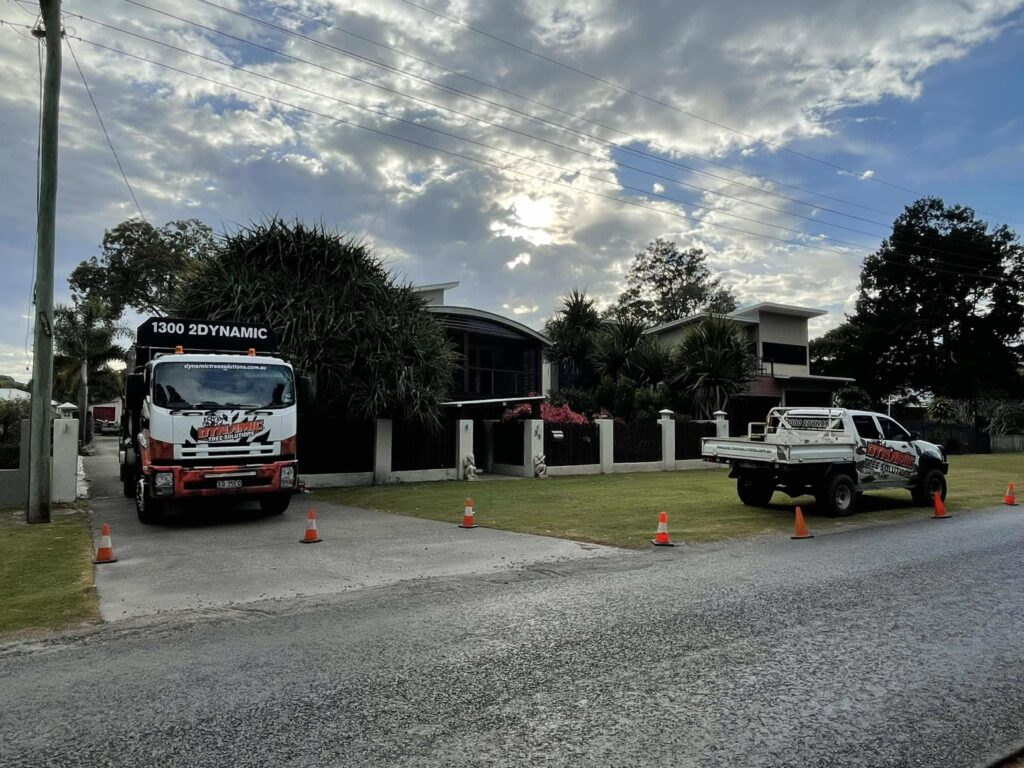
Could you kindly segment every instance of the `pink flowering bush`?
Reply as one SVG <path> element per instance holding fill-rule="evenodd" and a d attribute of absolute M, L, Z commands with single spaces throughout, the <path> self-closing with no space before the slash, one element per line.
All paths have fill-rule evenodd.
<path fill-rule="evenodd" d="M 544 401 L 540 406 L 542 420 L 549 423 L 564 424 L 588 424 L 589 420 L 583 414 L 573 411 L 567 403 L 556 406 Z M 528 403 L 523 403 L 509 410 L 504 415 L 503 420 L 507 421 L 530 418 L 532 413 L 532 406 Z"/>

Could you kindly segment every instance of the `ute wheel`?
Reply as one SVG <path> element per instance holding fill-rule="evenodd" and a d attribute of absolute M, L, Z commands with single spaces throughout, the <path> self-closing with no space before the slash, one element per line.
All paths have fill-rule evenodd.
<path fill-rule="evenodd" d="M 824 492 L 817 496 L 817 502 L 830 516 L 841 517 L 850 515 L 855 512 L 859 498 L 855 485 L 851 477 L 845 474 L 836 474 L 827 483 Z"/>
<path fill-rule="evenodd" d="M 741 475 L 737 480 L 737 493 L 742 503 L 749 506 L 768 506 L 774 493 L 774 487 L 770 478 L 756 475 Z"/>
<path fill-rule="evenodd" d="M 263 512 L 269 515 L 278 515 L 283 513 L 288 509 L 291 499 L 291 493 L 285 494 L 277 494 L 260 499 L 260 505 Z"/>
<path fill-rule="evenodd" d="M 122 487 L 124 498 L 134 498 L 136 491 L 136 480 L 133 472 L 132 472 L 126 467 L 122 465 L 121 470 Z"/>
<path fill-rule="evenodd" d="M 135 487 L 135 504 L 138 518 L 141 523 L 148 525 L 157 524 L 163 521 L 165 510 L 165 501 L 153 499 L 146 491 L 145 478 L 139 478 Z"/>
<path fill-rule="evenodd" d="M 947 490 L 946 478 L 939 469 L 933 468 L 924 473 L 918 485 L 911 490 L 913 501 L 917 504 L 923 506 L 932 506 L 933 502 L 933 494 L 939 494 L 940 498 L 945 501 Z"/>

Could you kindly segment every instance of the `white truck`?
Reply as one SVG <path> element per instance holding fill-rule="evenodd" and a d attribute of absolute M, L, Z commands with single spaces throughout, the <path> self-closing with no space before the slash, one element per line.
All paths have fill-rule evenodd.
<path fill-rule="evenodd" d="M 298 485 L 297 448 L 298 400 L 312 398 L 309 379 L 296 379 L 291 365 L 275 355 L 276 342 L 269 328 L 254 324 L 151 318 L 138 328 L 132 371 L 127 377 L 119 456 L 124 495 L 134 499 L 139 520 L 148 524 L 161 521 L 167 504 L 203 497 L 256 499 L 267 513 L 284 513 Z"/>
<path fill-rule="evenodd" d="M 777 489 L 794 498 L 810 494 L 832 515 L 845 516 L 855 512 L 859 495 L 868 489 L 909 488 L 915 503 L 931 505 L 934 493 L 945 499 L 948 464 L 943 447 L 920 439 L 888 416 L 872 412 L 832 408 L 779 408 L 771 409 L 764 423 L 750 423 L 746 438 L 703 438 L 702 454 L 705 461 L 730 464 L 730 478 L 736 478 L 739 498 L 746 505 L 766 506 Z"/>

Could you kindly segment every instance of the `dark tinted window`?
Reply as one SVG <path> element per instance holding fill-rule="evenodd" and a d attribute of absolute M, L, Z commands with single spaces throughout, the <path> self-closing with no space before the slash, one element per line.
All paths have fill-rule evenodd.
<path fill-rule="evenodd" d="M 882 435 L 880 434 L 873 417 L 865 415 L 854 415 L 853 421 L 858 433 L 861 438 L 875 440 L 882 439 Z"/>
<path fill-rule="evenodd" d="M 232 362 L 167 362 L 156 365 L 154 373 L 153 403 L 173 410 L 196 407 L 209 408 L 270 408 L 292 406 L 295 400 L 292 372 L 286 366 Z"/>
<path fill-rule="evenodd" d="M 885 439 L 895 441 L 909 441 L 909 435 L 900 425 L 888 418 L 879 418 Z"/>
<path fill-rule="evenodd" d="M 768 342 L 762 342 L 762 354 L 763 358 L 780 364 L 807 365 L 807 347 L 800 345 L 796 345 Z"/>

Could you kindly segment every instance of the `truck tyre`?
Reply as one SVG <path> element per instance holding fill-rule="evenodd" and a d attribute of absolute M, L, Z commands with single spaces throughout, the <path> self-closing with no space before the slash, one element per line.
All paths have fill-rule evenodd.
<path fill-rule="evenodd" d="M 157 524 L 163 521 L 166 501 L 154 499 L 147 493 L 144 478 L 139 478 L 135 487 L 135 504 L 138 518 L 141 523 L 148 525 Z"/>
<path fill-rule="evenodd" d="M 945 501 L 947 490 L 946 479 L 941 470 L 936 468 L 932 468 L 924 473 L 918 485 L 911 490 L 913 501 L 920 506 L 932 506 L 933 502 L 933 494 L 938 493 L 941 499 Z"/>
<path fill-rule="evenodd" d="M 752 474 L 737 477 L 737 493 L 742 503 L 746 505 L 763 507 L 769 504 L 774 493 L 774 488 L 770 477 L 764 477 Z"/>
<path fill-rule="evenodd" d="M 845 474 L 835 474 L 827 481 L 824 492 L 817 495 L 817 502 L 830 516 L 839 517 L 851 515 L 856 509 L 858 498 L 856 487 L 851 477 Z"/>
<path fill-rule="evenodd" d="M 134 472 L 127 467 L 123 465 L 121 467 L 121 474 L 123 494 L 125 498 L 132 498 L 135 496 L 136 488 L 136 480 Z"/>
<path fill-rule="evenodd" d="M 268 515 L 278 515 L 284 513 L 289 506 L 291 499 L 291 493 L 286 493 L 282 494 L 275 494 L 260 499 L 260 505 L 263 512 Z"/>

